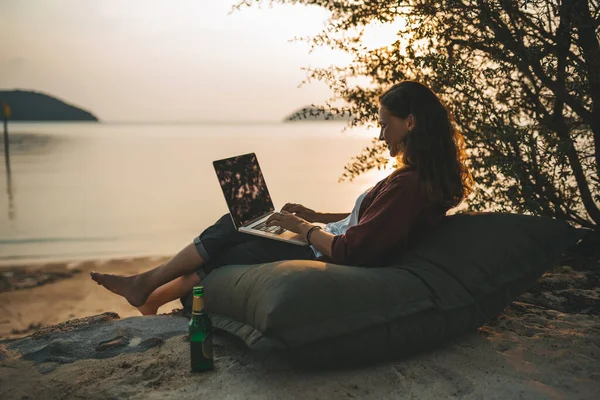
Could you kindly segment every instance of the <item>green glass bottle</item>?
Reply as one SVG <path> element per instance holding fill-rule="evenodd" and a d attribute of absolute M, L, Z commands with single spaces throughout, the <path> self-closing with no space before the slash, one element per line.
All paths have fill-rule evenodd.
<path fill-rule="evenodd" d="M 204 306 L 204 291 L 203 286 L 197 286 L 193 288 L 193 295 L 192 316 L 188 324 L 191 360 L 191 368 L 192 372 L 200 372 L 214 369 L 212 334 L 212 324 Z"/>

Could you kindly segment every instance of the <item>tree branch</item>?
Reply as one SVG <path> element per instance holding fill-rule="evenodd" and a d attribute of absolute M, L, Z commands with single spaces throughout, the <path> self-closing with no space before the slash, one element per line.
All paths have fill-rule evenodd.
<path fill-rule="evenodd" d="M 590 126 L 593 119 L 593 114 L 584 107 L 582 103 L 568 93 L 565 86 L 559 85 L 544 73 L 543 68 L 538 60 L 531 55 L 531 53 L 521 40 L 515 38 L 511 31 L 501 20 L 497 14 L 492 14 L 492 12 L 485 2 L 482 2 L 481 11 L 489 15 L 485 15 L 487 21 L 499 40 L 504 43 L 517 56 L 511 62 L 518 64 L 520 70 L 524 73 L 523 67 L 528 70 L 529 66 L 538 79 L 553 92 L 555 96 L 561 96 L 572 109 Z M 498 55 L 492 53 L 488 53 L 493 57 Z"/>

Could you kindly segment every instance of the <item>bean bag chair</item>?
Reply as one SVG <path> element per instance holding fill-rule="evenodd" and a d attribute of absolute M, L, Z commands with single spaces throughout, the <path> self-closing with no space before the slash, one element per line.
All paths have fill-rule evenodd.
<path fill-rule="evenodd" d="M 280 349 L 298 361 L 310 364 L 360 363 L 408 355 L 440 345 L 457 336 L 474 330 L 496 316 L 512 301 L 531 286 L 546 270 L 555 265 L 563 252 L 578 242 L 588 231 L 572 227 L 566 222 L 549 218 L 505 213 L 466 213 L 446 217 L 440 227 L 414 248 L 400 254 L 388 265 L 375 268 L 365 268 L 302 260 L 274 262 L 256 265 L 234 265 L 222 267 L 209 274 L 204 281 L 206 304 L 215 328 L 226 331 L 242 339 L 249 348 L 267 350 Z M 185 306 L 191 306 L 190 296 L 181 300 Z"/>

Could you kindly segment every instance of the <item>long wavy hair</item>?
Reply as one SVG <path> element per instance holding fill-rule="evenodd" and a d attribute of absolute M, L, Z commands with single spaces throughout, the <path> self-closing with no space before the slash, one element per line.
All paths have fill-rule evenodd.
<path fill-rule="evenodd" d="M 379 97 L 380 105 L 384 106 L 394 116 L 405 119 L 411 113 L 415 118 L 415 127 L 403 140 L 403 152 L 397 156 L 399 169 L 392 174 L 390 178 L 396 173 L 406 168 L 415 168 L 430 200 L 444 204 L 448 209 L 456 206 L 471 192 L 473 185 L 473 179 L 465 163 L 467 158 L 462 134 L 456 128 L 452 117 L 437 95 L 430 89 L 420 83 L 413 81 L 404 81 L 391 87 Z"/>

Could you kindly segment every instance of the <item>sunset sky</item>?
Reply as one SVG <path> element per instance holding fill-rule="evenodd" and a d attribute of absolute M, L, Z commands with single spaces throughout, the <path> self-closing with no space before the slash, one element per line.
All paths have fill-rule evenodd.
<path fill-rule="evenodd" d="M 329 13 L 321 8 L 301 6 L 253 7 L 228 15 L 234 0 L 181 0 L 175 1 L 119 0 L 86 1 L 76 0 L 0 0 L 0 34 L 3 39 L 0 55 L 0 90 L 21 89 L 42 91 L 89 110 L 105 121 L 276 121 L 297 108 L 306 104 L 323 102 L 331 96 L 329 88 L 320 82 L 297 88 L 305 75 L 302 67 L 343 63 L 349 57 L 324 49 L 310 55 L 307 43 L 289 43 L 294 36 L 315 35 L 323 26 Z"/>

